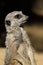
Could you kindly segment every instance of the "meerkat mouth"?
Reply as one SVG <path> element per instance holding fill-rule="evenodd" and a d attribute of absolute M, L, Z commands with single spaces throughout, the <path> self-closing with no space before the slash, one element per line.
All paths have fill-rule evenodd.
<path fill-rule="evenodd" d="M 23 21 L 23 22 L 20 26 L 20 27 L 24 27 L 24 24 L 28 21 Z"/>
<path fill-rule="evenodd" d="M 20 27 L 24 27 L 24 25 L 27 21 L 28 22 L 27 18 L 26 20 L 21 21 L 23 22 L 20 26 Z"/>

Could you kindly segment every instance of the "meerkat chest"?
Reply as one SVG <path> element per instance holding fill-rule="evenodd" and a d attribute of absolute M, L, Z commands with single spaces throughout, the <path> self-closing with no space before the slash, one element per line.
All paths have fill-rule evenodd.
<path fill-rule="evenodd" d="M 21 44 L 19 48 L 18 47 L 18 51 L 17 51 L 22 58 L 26 61 L 30 61 L 30 59 L 28 55 L 28 46 L 25 42 L 25 44 Z"/>

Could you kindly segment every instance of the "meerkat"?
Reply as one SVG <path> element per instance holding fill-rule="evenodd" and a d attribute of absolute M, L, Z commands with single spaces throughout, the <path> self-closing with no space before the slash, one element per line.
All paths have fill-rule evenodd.
<path fill-rule="evenodd" d="M 35 65 L 34 56 L 33 50 L 31 44 L 31 43 L 28 36 L 26 32 L 23 28 L 23 27 L 20 26 L 25 23 L 26 21 L 27 23 L 26 19 L 27 21 L 28 16 L 25 15 L 21 12 L 23 11 L 14 11 L 10 13 L 6 16 L 5 21 L 5 25 L 7 33 L 5 44 L 6 46 L 6 52 L 5 61 L 4 65 Z"/>

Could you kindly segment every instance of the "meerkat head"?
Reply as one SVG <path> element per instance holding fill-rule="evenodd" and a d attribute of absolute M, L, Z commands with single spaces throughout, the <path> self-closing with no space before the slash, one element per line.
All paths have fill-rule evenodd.
<path fill-rule="evenodd" d="M 21 12 L 23 11 L 14 11 L 10 13 L 6 16 L 5 21 L 5 25 L 7 32 L 9 32 L 14 29 L 15 26 L 19 26 L 26 22 L 26 21 L 28 17 L 28 16 L 25 15 Z"/>

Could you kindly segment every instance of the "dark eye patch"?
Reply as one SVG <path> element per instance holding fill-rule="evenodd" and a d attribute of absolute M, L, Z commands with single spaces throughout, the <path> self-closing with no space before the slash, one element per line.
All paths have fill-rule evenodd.
<path fill-rule="evenodd" d="M 12 23 L 8 20 L 6 20 L 5 22 L 9 27 L 11 24 Z"/>
<path fill-rule="evenodd" d="M 22 15 L 18 14 L 13 17 L 19 19 L 22 18 Z"/>

